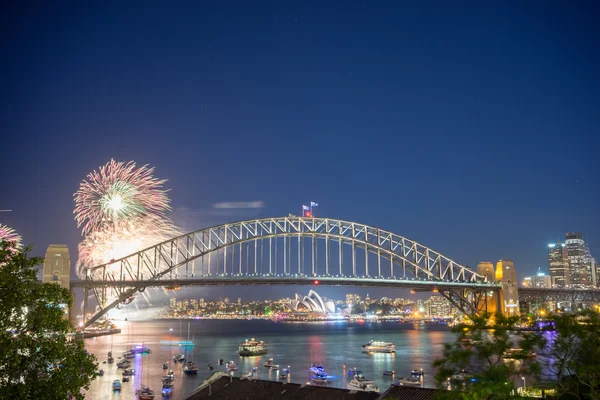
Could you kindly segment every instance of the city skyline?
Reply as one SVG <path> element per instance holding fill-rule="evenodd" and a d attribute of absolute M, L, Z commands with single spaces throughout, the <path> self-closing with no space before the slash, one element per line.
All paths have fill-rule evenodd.
<path fill-rule="evenodd" d="M 577 8 L 554 4 L 541 19 L 536 7 L 522 6 L 516 14 L 530 22 L 514 24 L 515 10 L 504 6 L 476 5 L 461 13 L 444 3 L 424 14 L 410 5 L 373 6 L 350 2 L 343 7 L 320 5 L 318 15 L 303 6 L 240 6 L 236 14 L 222 4 L 206 10 L 196 6 L 184 13 L 158 7 L 140 14 L 145 7 L 134 2 L 115 10 L 73 5 L 77 19 L 50 6 L 32 10 L 16 6 L 4 13 L 5 27 L 13 36 L 1 45 L 12 62 L 1 66 L 4 92 L 0 126 L 13 139 L 2 150 L 1 165 L 8 173 L 0 206 L 13 211 L 0 214 L 0 222 L 14 228 L 40 257 L 49 244 L 67 244 L 74 259 L 81 237 L 73 217 L 73 196 L 85 174 L 112 159 L 152 165 L 166 184 L 174 211 L 169 215 L 183 232 L 250 217 L 298 214 L 302 203 L 318 201 L 317 216 L 337 217 L 387 229 L 417 241 L 473 269 L 482 261 L 506 259 L 514 261 L 520 280 L 547 265 L 546 245 L 572 231 L 582 232 L 593 253 L 600 251 L 600 218 L 595 200 L 599 195 L 597 115 L 598 57 L 596 6 Z M 164 31 L 148 20 L 161 20 L 166 13 L 181 30 Z M 491 13 L 496 16 L 484 27 L 477 22 Z M 342 28 L 332 32 L 329 21 L 337 20 Z M 101 60 L 120 60 L 106 68 Z M 404 25 L 404 34 L 390 28 Z"/>

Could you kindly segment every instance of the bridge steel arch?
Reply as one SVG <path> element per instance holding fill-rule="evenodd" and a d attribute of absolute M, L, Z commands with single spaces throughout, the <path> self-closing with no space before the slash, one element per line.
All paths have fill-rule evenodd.
<path fill-rule="evenodd" d="M 436 283 L 453 282 L 452 288 L 438 291 L 457 307 L 466 312 L 480 312 L 487 302 L 481 301 L 493 288 L 483 276 L 439 253 L 417 242 L 391 232 L 359 223 L 327 218 L 289 217 L 262 218 L 224 224 L 203 229 L 182 235 L 127 256 L 89 269 L 85 279 L 84 312 L 87 305 L 88 291 L 92 290 L 98 302 L 99 311 L 88 320 L 84 317 L 87 327 L 111 309 L 128 302 L 136 292 L 142 292 L 148 286 L 168 286 L 168 281 L 203 280 L 217 277 L 224 282 L 231 278 L 231 284 L 239 284 L 240 277 L 251 277 L 257 279 L 322 277 L 342 281 L 348 278 L 362 278 L 357 274 L 356 261 L 356 248 L 365 251 L 365 280 L 375 278 L 385 279 L 381 272 L 381 258 L 389 261 L 390 273 L 387 279 L 395 279 L 405 287 L 410 278 L 429 281 L 428 290 L 434 289 Z M 257 274 L 257 252 L 259 240 L 262 252 L 263 241 L 269 241 L 269 273 Z M 283 238 L 284 268 L 272 268 L 272 239 Z M 315 239 L 325 240 L 326 252 L 324 274 L 315 267 Z M 306 239 L 310 239 L 312 246 L 312 267 L 308 272 L 299 258 Z M 342 267 L 343 245 L 352 246 L 352 275 L 345 275 Z M 232 261 L 231 271 L 227 270 L 227 249 L 239 245 L 239 270 L 235 271 Z M 246 262 L 246 272 L 242 273 L 242 251 L 245 244 L 247 261 L 249 257 L 249 243 L 253 243 L 254 255 L 254 272 L 250 271 Z M 337 274 L 330 262 L 329 245 L 336 242 L 339 250 L 339 269 Z M 286 248 L 290 249 L 291 242 L 297 242 L 297 262 L 295 271 L 292 263 L 286 264 Z M 211 254 L 216 253 L 218 257 L 220 251 L 224 253 L 225 260 L 221 271 L 218 264 L 211 270 Z M 208 257 L 208 273 L 196 274 L 196 262 Z M 377 255 L 377 275 L 368 264 L 369 260 L 368 253 Z M 185 279 L 179 277 L 185 272 Z"/>

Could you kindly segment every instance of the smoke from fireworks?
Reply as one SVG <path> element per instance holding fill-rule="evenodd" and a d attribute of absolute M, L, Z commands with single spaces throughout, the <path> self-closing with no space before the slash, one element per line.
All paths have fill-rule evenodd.
<path fill-rule="evenodd" d="M 137 167 L 133 161 L 127 163 L 111 161 L 88 175 L 74 196 L 76 205 L 74 212 L 78 227 L 82 228 L 84 239 L 79 245 L 79 257 L 76 267 L 78 275 L 84 278 L 88 269 L 115 260 L 164 241 L 178 235 L 179 231 L 165 213 L 170 210 L 169 199 L 163 187 L 165 181 L 154 178 L 152 174 L 154 169 L 147 166 Z"/>
<path fill-rule="evenodd" d="M 14 250 L 18 250 L 21 246 L 21 236 L 14 231 L 14 229 L 2 224 L 0 224 L 0 241 L 15 242 L 15 246 L 11 248 L 14 252 Z"/>

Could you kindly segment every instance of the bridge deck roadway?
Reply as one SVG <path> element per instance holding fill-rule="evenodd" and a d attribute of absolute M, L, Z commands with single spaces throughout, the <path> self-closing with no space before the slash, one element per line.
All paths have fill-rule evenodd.
<path fill-rule="evenodd" d="M 500 284 L 474 283 L 435 281 L 405 280 L 389 279 L 361 278 L 306 277 L 226 277 L 218 278 L 212 277 L 197 279 L 167 279 L 155 280 L 121 281 L 75 280 L 71 280 L 71 287 L 85 287 L 89 288 L 108 287 L 166 287 L 189 286 L 225 286 L 248 285 L 307 285 L 373 287 L 388 287 L 421 290 L 465 289 L 483 289 L 498 290 L 501 286 Z"/>

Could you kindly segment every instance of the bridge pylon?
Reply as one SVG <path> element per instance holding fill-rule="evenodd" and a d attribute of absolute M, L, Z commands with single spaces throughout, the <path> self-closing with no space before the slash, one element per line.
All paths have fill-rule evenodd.
<path fill-rule="evenodd" d="M 52 244 L 47 248 L 44 260 L 42 278 L 42 282 L 45 283 L 49 282 L 58 284 L 67 290 L 71 290 L 70 285 L 70 257 L 67 245 L 57 244 Z M 65 308 L 64 313 L 64 318 L 68 318 L 73 324 L 75 317 L 75 306 L 62 305 Z M 73 305 L 75 304 L 74 292 L 71 292 L 73 296 Z"/>

